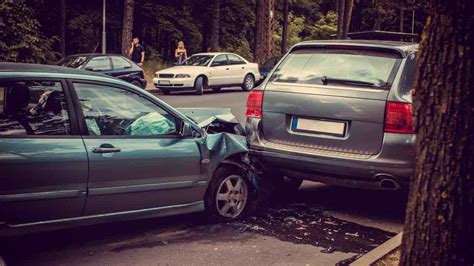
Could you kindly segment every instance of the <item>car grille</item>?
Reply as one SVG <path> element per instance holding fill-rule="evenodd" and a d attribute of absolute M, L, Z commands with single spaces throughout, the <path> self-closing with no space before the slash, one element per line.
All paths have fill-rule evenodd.
<path fill-rule="evenodd" d="M 174 74 L 159 74 L 159 78 L 174 78 Z"/>

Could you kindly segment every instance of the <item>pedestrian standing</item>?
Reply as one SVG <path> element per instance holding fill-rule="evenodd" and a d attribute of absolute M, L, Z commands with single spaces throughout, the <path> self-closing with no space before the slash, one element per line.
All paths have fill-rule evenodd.
<path fill-rule="evenodd" d="M 187 54 L 187 50 L 185 49 L 184 42 L 179 40 L 177 49 L 175 51 L 175 57 L 178 65 L 182 64 L 188 57 Z"/>
<path fill-rule="evenodd" d="M 145 54 L 144 47 L 139 43 L 139 39 L 138 37 L 134 37 L 132 41 L 131 47 L 129 52 L 129 56 L 131 60 L 137 64 L 138 66 L 142 67 L 145 58 Z"/>

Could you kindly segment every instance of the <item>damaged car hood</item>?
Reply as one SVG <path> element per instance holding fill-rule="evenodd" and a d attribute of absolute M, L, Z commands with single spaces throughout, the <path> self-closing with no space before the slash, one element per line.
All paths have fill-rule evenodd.
<path fill-rule="evenodd" d="M 234 116 L 229 108 L 178 108 L 179 111 L 186 116 L 194 121 L 200 127 L 206 130 L 208 134 L 221 133 L 229 133 L 238 135 L 245 136 L 245 130 L 241 125 L 236 117 Z"/>

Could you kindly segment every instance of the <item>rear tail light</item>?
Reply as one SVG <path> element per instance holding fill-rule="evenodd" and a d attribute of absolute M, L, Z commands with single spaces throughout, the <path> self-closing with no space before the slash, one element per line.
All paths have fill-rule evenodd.
<path fill-rule="evenodd" d="M 413 115 L 412 104 L 407 103 L 391 102 L 387 102 L 386 107 L 385 125 L 384 130 L 385 132 L 407 134 L 414 134 Z"/>
<path fill-rule="evenodd" d="M 246 116 L 249 117 L 262 118 L 262 111 L 263 95 L 263 91 L 258 90 L 254 90 L 248 95 L 246 109 Z"/>

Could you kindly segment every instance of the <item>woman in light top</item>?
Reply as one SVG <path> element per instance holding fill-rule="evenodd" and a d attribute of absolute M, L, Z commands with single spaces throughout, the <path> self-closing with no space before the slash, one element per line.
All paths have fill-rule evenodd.
<path fill-rule="evenodd" d="M 179 40 L 177 49 L 175 51 L 175 57 L 178 65 L 182 64 L 182 62 L 183 62 L 188 58 L 186 48 L 185 50 L 184 42 Z"/>

